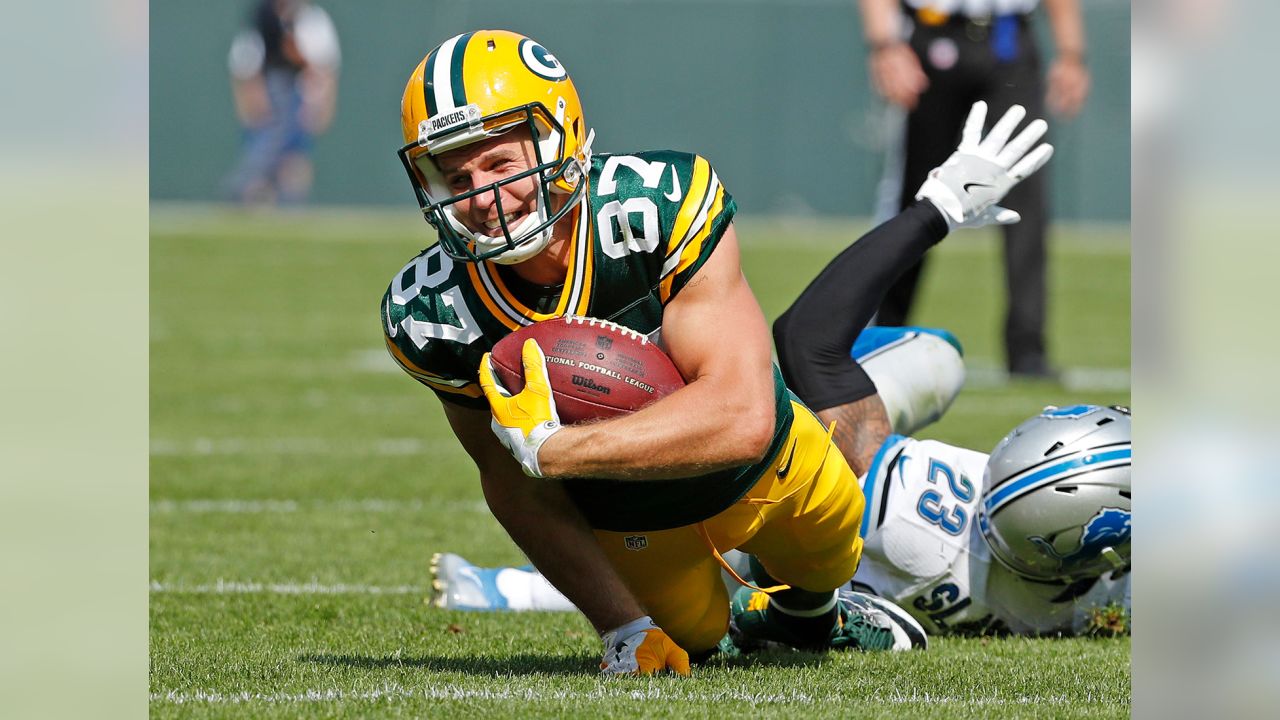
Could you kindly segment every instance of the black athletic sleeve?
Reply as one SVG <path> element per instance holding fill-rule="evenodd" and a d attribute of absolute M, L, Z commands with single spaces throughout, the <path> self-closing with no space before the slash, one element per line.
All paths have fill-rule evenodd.
<path fill-rule="evenodd" d="M 869 231 L 829 263 L 772 327 L 775 344 L 786 385 L 815 412 L 861 399 L 877 391 L 865 372 L 850 355 L 857 334 L 868 324 L 892 283 L 948 232 L 946 220 L 930 201 L 918 201 L 890 220 Z"/>

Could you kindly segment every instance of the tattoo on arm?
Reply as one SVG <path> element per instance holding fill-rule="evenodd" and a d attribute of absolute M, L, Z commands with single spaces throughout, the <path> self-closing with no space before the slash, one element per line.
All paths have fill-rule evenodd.
<path fill-rule="evenodd" d="M 857 476 L 861 477 L 867 472 L 876 453 L 892 431 L 884 406 L 877 393 L 859 400 L 817 412 L 820 419 L 829 426 L 832 421 L 838 423 L 832 439 L 842 453 Z"/>

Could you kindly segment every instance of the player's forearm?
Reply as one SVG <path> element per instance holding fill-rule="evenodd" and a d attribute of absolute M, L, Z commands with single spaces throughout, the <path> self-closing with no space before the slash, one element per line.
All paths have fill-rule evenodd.
<path fill-rule="evenodd" d="M 1083 61 L 1086 48 L 1086 39 L 1082 15 L 1078 0 L 1045 0 L 1045 7 L 1049 18 L 1055 45 L 1056 54 L 1060 57 L 1068 57 Z"/>
<path fill-rule="evenodd" d="M 595 539 L 593 533 L 557 482 L 544 480 L 534 480 L 514 472 L 509 479 L 490 474 L 481 478 L 487 502 L 495 517 L 543 576 L 577 607 L 599 632 L 603 633 L 647 614 L 608 562 Z"/>
<path fill-rule="evenodd" d="M 758 461 L 771 443 L 776 417 L 771 368 L 766 367 L 750 375 L 700 378 L 675 393 L 631 415 L 603 422 L 566 427 L 548 440 L 539 454 L 540 467 L 547 477 L 592 477 L 641 480 L 690 477 Z"/>
<path fill-rule="evenodd" d="M 901 39 L 901 16 L 897 0 L 858 0 L 863 24 L 863 35 L 868 45 L 873 48 L 880 47 L 897 42 Z"/>

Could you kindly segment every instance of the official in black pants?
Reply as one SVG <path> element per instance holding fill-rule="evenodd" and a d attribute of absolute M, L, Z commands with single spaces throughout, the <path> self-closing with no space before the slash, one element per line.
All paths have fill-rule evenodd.
<path fill-rule="evenodd" d="M 1044 116 L 1046 93 L 1042 82 L 1040 54 L 1030 20 L 1038 0 L 860 0 L 871 54 L 871 74 L 878 90 L 892 103 L 907 109 L 903 156 L 900 167 L 901 183 L 897 190 L 897 211 L 909 206 L 929 170 L 943 163 L 955 147 L 962 123 L 973 102 L 984 99 L 990 106 L 989 123 L 1015 104 L 1023 105 L 1031 118 Z M 1038 173 L 1015 187 L 1002 205 L 1021 213 L 1022 222 L 1002 227 L 1008 304 L 1004 332 L 1007 367 L 1011 374 L 1034 377 L 1053 376 L 1045 346 L 1047 190 L 1046 176 Z M 1059 52 L 1050 71 L 1048 100 L 1052 110 L 1065 116 L 1077 112 L 1087 94 L 1088 74 L 1083 64 L 1083 32 L 1077 0 L 1045 0 Z M 907 324 L 924 260 L 909 268 L 889 290 L 876 316 L 878 325 Z"/>

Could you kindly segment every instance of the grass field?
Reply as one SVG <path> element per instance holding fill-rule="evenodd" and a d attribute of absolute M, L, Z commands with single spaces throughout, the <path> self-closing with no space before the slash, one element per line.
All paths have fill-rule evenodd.
<path fill-rule="evenodd" d="M 449 549 L 480 563 L 521 562 L 521 556 L 484 508 L 473 467 L 449 434 L 435 398 L 394 367 L 382 349 L 377 303 L 391 275 L 426 243 L 428 228 L 409 212 L 388 215 L 362 211 L 250 216 L 193 208 L 158 208 L 153 211 L 151 254 L 151 709 L 154 717 L 700 717 L 1124 717 L 1129 713 L 1129 640 L 937 640 L 928 653 L 829 656 L 797 655 L 714 662 L 690 680 L 597 677 L 598 641 L 585 621 L 571 614 L 481 615 L 442 611 L 423 605 L 430 553 Z M 947 416 L 922 435 L 987 451 L 1015 423 L 1051 402 L 1128 402 L 1129 257 L 1124 229 L 1077 229 L 1053 237 L 1051 345 L 1068 383 L 1003 383 L 999 376 L 999 310 L 1003 295 L 996 241 L 984 233 L 950 238 L 938 250 L 920 309 L 920 322 L 950 328 L 964 341 L 972 380 Z M 772 319 L 834 253 L 858 234 L 861 224 L 741 222 L 745 271 Z"/>

